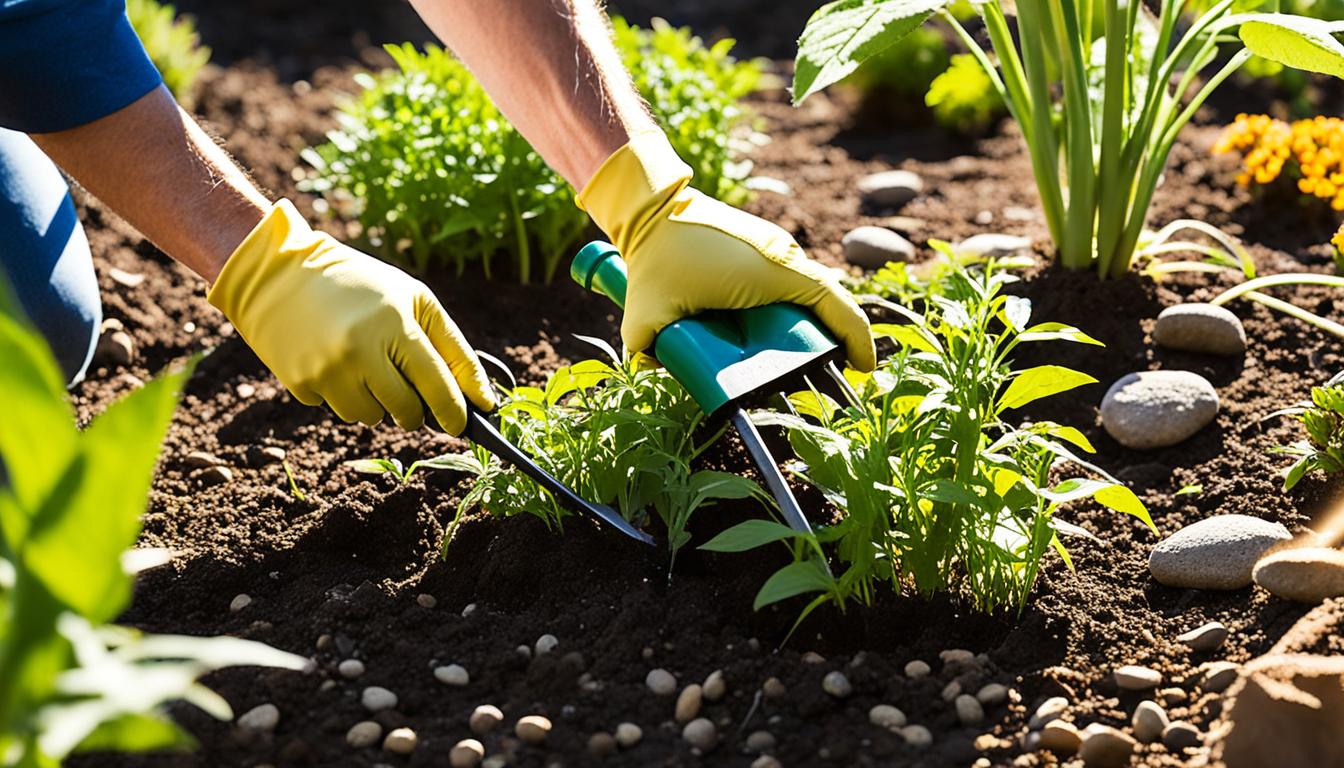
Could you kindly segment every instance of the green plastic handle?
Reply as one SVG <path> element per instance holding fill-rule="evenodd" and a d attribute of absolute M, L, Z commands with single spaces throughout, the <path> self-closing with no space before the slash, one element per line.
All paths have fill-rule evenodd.
<path fill-rule="evenodd" d="M 655 339 L 653 354 L 691 394 L 706 414 L 711 414 L 757 391 L 777 392 L 786 382 L 830 361 L 843 358 L 843 350 L 809 310 L 796 304 L 781 303 L 740 310 L 709 310 L 666 326 Z M 608 297 L 618 306 L 624 308 L 627 283 L 626 266 L 617 249 L 609 243 L 594 240 L 582 248 L 571 263 L 571 276 L 579 285 Z"/>

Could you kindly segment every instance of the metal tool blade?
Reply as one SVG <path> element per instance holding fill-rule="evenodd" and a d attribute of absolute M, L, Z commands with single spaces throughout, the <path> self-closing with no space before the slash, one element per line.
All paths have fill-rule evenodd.
<path fill-rule="evenodd" d="M 530 456 L 506 439 L 479 409 L 468 403 L 465 436 L 472 441 L 518 469 L 570 508 L 599 518 L 629 537 L 649 545 L 655 544 L 652 536 L 636 528 L 611 507 L 587 501 L 536 463 Z"/>
<path fill-rule="evenodd" d="M 793 529 L 800 532 L 810 532 L 811 528 L 777 464 L 765 444 L 761 436 L 744 409 L 737 407 L 731 413 L 730 419 L 766 482 L 768 488 L 778 504 L 787 524 Z"/>

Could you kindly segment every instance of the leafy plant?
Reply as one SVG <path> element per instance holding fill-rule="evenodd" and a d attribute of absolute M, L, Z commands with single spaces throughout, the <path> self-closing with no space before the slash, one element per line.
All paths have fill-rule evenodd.
<path fill-rule="evenodd" d="M 1329 474 L 1344 472 L 1344 373 L 1339 373 L 1321 386 L 1312 388 L 1311 400 L 1273 413 L 1268 418 L 1285 415 L 1292 416 L 1302 423 L 1307 438 L 1272 450 L 1298 457 L 1285 474 L 1283 490 L 1291 490 L 1308 472 L 1319 471 Z"/>
<path fill-rule="evenodd" d="M 920 100 L 938 76 L 946 70 L 952 58 L 942 31 L 932 27 L 924 27 L 913 32 L 866 61 L 843 81 L 860 89 L 866 99 L 880 99 L 901 102 L 914 102 Z"/>
<path fill-rule="evenodd" d="M 568 187 L 503 116 L 465 66 L 441 48 L 428 45 L 422 54 L 410 43 L 385 46 L 399 69 L 354 76 L 362 92 L 342 108 L 327 143 L 302 153 L 315 172 L 299 186 L 321 194 L 336 214 L 359 222 L 363 244 L 382 258 L 423 272 L 432 265 L 453 264 L 460 274 L 470 262 L 480 261 L 486 275 L 491 277 L 496 254 L 511 255 L 518 280 L 551 279 L 561 259 L 589 225 L 587 216 L 575 206 Z M 757 61 L 738 61 L 729 55 L 731 39 L 708 48 L 688 31 L 657 22 L 649 31 L 615 21 L 617 47 L 633 71 L 634 81 L 681 157 L 693 167 L 701 190 L 733 203 L 746 198 L 750 164 L 737 162 L 736 129 L 748 127 L 749 116 L 737 102 L 755 88 L 762 71 Z"/>
<path fill-rule="evenodd" d="M 979 134 L 989 129 L 1005 112 L 1004 104 L 990 79 L 973 55 L 957 54 L 951 58 L 950 66 L 931 82 L 925 98 L 926 104 L 932 109 L 936 121 L 944 127 L 963 134 Z"/>
<path fill-rule="evenodd" d="M 165 84 L 179 101 L 189 102 L 194 84 L 201 70 L 210 60 L 211 48 L 201 45 L 193 20 L 188 16 L 178 17 L 174 6 L 153 0 L 126 0 L 126 13 L 151 60 L 162 76 Z"/>
<path fill-rule="evenodd" d="M 1319 116 L 1290 123 L 1263 115 L 1248 115 L 1243 113 L 1227 126 L 1213 150 L 1215 155 L 1235 151 L 1243 156 L 1244 170 L 1236 180 L 1243 187 L 1257 186 L 1266 187 L 1280 180 L 1290 183 L 1302 194 L 1325 201 L 1336 211 L 1344 211 L 1344 120 L 1336 117 Z"/>
<path fill-rule="evenodd" d="M 920 311 L 882 300 L 879 304 L 905 321 L 900 324 L 876 324 L 874 334 L 894 341 L 897 350 L 873 374 L 845 373 L 853 388 L 843 405 L 814 390 L 791 395 L 796 414 L 757 413 L 757 423 L 783 426 L 801 463 L 796 471 L 844 514 L 840 522 L 804 535 L 767 519 L 738 524 L 700 547 L 712 551 L 741 551 L 779 540 L 789 545 L 794 560 L 769 578 L 756 596 L 756 608 L 798 595 L 814 595 L 801 616 L 830 601 L 843 609 L 850 600 L 870 605 L 881 582 L 899 592 L 907 583 L 924 596 L 949 589 L 962 592 L 978 610 L 1025 606 L 1046 552 L 1052 548 L 1073 567 L 1059 534 L 1091 535 L 1058 514 L 1063 505 L 1090 497 L 1102 505 L 1136 517 L 1155 530 L 1143 503 L 1128 489 L 1077 454 L 1094 450 L 1079 430 L 1047 421 L 1015 427 L 1007 413 L 1040 399 L 1096 381 L 1090 376 L 1053 364 L 1015 371 L 1010 357 L 1019 344 L 1053 340 L 1100 345 L 1077 328 L 1057 323 L 1030 324 L 1031 301 L 1001 293 L 1002 286 L 1017 279 L 990 263 L 976 273 L 957 267 L 938 291 L 929 291 Z M 1064 467 L 1076 471 L 1057 479 Z"/>
<path fill-rule="evenodd" d="M 1143 11 L 1145 5 L 1114 0 L 1020 0 L 1007 9 L 1001 0 L 988 0 L 978 6 L 998 64 L 947 10 L 947 0 L 835 0 L 822 6 L 810 19 L 799 40 L 794 82 L 795 103 L 839 80 L 937 14 L 953 27 L 993 82 L 1023 132 L 1046 219 L 1061 265 L 1077 269 L 1096 269 L 1101 276 L 1120 276 L 1129 270 L 1152 197 L 1178 133 L 1214 90 L 1255 53 L 1292 67 L 1344 77 L 1344 47 L 1334 36 L 1344 24 L 1276 13 L 1233 13 L 1235 0 L 1220 0 L 1178 35 L 1183 0 L 1162 0 L 1156 20 Z M 1016 8 L 1017 36 L 1011 33 L 1006 16 Z M 1200 74 L 1216 62 L 1220 68 L 1205 79 Z M 1228 59 L 1219 55 L 1235 49 Z"/>
<path fill-rule="evenodd" d="M 257 643 L 228 637 L 208 638 L 151 635 L 107 624 L 125 608 L 131 596 L 133 564 L 154 553 L 125 551 L 135 543 L 159 447 L 191 367 L 161 377 L 110 406 L 82 432 L 75 428 L 75 415 L 65 395 L 58 366 L 37 334 L 20 321 L 6 288 L 0 287 L 0 391 L 5 392 L 7 409 L 0 438 L 0 546 L 0 759 L 6 766 L 49 768 L 76 752 L 141 751 L 190 745 L 191 738 L 165 717 L 160 707 L 169 700 L 183 699 L 224 720 L 233 717 L 226 701 L 194 681 L 205 673 L 229 665 L 264 665 L 301 669 L 307 660 Z"/>
<path fill-rule="evenodd" d="M 870 295 L 887 299 L 906 306 L 922 303 L 934 296 L 943 296 L 952 285 L 952 276 L 968 267 L 985 265 L 989 261 L 983 253 L 959 250 L 953 243 L 931 238 L 928 242 L 935 256 L 922 262 L 889 262 L 870 276 L 866 276 L 852 283 L 852 290 L 862 298 Z M 995 270 L 1025 269 L 1035 264 L 1030 257 L 997 257 L 993 262 Z"/>

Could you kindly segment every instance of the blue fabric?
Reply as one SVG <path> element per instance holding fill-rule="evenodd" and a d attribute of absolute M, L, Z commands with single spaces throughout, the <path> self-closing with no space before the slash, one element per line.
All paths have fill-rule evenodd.
<path fill-rule="evenodd" d="M 82 379 L 93 353 L 101 324 L 101 306 L 99 290 L 85 233 L 77 218 L 67 184 L 55 166 L 26 135 L 0 128 L 0 265 L 29 318 L 44 335 L 71 385 Z"/>
<path fill-rule="evenodd" d="M 0 0 L 0 127 L 31 133 L 60 131 L 86 124 L 124 108 L 163 82 L 126 17 L 124 0 Z"/>

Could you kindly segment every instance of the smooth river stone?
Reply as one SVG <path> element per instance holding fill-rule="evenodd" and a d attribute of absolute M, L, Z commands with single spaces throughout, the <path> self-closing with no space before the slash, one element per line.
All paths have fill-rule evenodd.
<path fill-rule="evenodd" d="M 1212 384 L 1197 374 L 1184 371 L 1146 371 L 1126 375 L 1115 382 L 1104 396 L 1101 407 L 1102 425 L 1112 437 L 1128 448 L 1142 450 L 1161 448 L 1177 444 L 1191 437 L 1215 418 L 1219 405 L 1218 395 Z"/>
<path fill-rule="evenodd" d="M 1166 308 L 1159 314 L 1153 333 L 1153 339 L 1160 346 L 1172 349 L 1226 356 L 1239 356 L 1244 354 L 1247 344 L 1246 335 L 1241 321 L 1231 312 L 1224 307 L 1203 303 L 1187 303 Z"/>
<path fill-rule="evenodd" d="M 1284 525 L 1245 515 L 1229 514 L 1205 519 L 1183 528 L 1157 544 L 1150 555 L 1149 568 L 1154 580 L 1169 587 L 1226 590 L 1242 589 L 1252 583 L 1252 572 L 1260 558 L 1273 546 L 1290 540 L 1291 536 Z"/>
<path fill-rule="evenodd" d="M 878 269 L 890 262 L 897 261 L 902 262 L 911 260 L 916 254 L 915 246 L 899 234 L 883 227 L 864 225 L 849 231 L 842 239 L 843 252 L 847 262 L 865 269 Z"/>
<path fill-rule="evenodd" d="M 1284 550 L 1270 554 L 1255 566 L 1253 576 L 1255 583 L 1279 597 L 1300 602 L 1315 604 L 1329 598 L 1344 595 L 1344 551 L 1317 547 L 1304 547 Z"/>
<path fill-rule="evenodd" d="M 920 176 L 912 172 L 903 170 L 892 170 L 863 176 L 857 183 L 857 187 L 865 202 L 881 207 L 898 208 L 911 201 L 923 191 L 923 182 Z"/>

